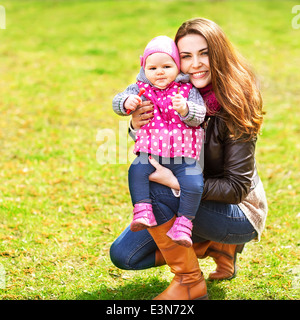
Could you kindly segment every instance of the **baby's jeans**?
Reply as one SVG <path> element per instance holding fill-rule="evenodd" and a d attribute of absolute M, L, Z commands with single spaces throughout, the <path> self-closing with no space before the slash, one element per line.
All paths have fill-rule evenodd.
<path fill-rule="evenodd" d="M 203 180 L 202 169 L 199 163 L 194 159 L 181 157 L 171 158 L 160 157 L 152 155 L 157 161 L 165 167 L 171 170 L 178 180 L 180 187 L 180 201 L 178 211 L 178 217 L 183 215 L 191 221 L 195 216 L 200 204 L 203 190 Z M 133 205 L 137 203 L 151 203 L 149 183 L 149 175 L 155 171 L 155 169 L 149 162 L 147 153 L 140 153 L 130 166 L 128 176 L 130 193 Z"/>

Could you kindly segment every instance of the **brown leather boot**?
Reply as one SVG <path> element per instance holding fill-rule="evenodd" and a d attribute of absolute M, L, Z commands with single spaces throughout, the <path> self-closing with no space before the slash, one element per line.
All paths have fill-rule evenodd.
<path fill-rule="evenodd" d="M 175 275 L 168 288 L 155 298 L 154 300 L 202 300 L 207 299 L 207 290 L 205 280 L 199 266 L 198 260 L 193 247 L 187 248 L 174 243 L 166 234 L 172 226 L 176 217 L 174 216 L 171 220 L 161 225 L 147 229 L 156 243 L 164 259 L 171 269 L 171 272 L 175 274 Z"/>
<path fill-rule="evenodd" d="M 207 251 L 208 248 L 211 242 L 212 241 L 207 240 L 207 241 L 199 243 L 193 243 L 193 247 L 196 254 L 197 258 L 202 259 L 203 259 L 208 256 Z M 163 256 L 160 251 L 161 250 L 156 250 L 155 253 L 155 266 L 161 266 L 166 264 L 166 262 Z"/>
<path fill-rule="evenodd" d="M 207 250 L 207 255 L 213 258 L 217 265 L 216 270 L 209 274 L 209 280 L 228 280 L 233 278 L 236 274 L 237 270 L 236 263 L 236 259 L 237 253 L 241 253 L 244 247 L 244 244 L 240 245 L 228 244 L 219 243 L 215 242 L 212 242 Z"/>
<path fill-rule="evenodd" d="M 207 240 L 207 241 L 199 243 L 194 243 L 193 246 L 196 255 L 199 259 L 203 259 L 209 256 L 213 258 L 217 265 L 216 270 L 209 275 L 209 280 L 228 280 L 235 277 L 237 271 L 236 264 L 236 259 L 237 253 L 241 253 L 243 249 L 244 245 L 232 245 L 219 243 Z M 155 266 L 165 265 L 166 263 L 164 258 L 159 250 L 156 250 L 155 255 Z"/>

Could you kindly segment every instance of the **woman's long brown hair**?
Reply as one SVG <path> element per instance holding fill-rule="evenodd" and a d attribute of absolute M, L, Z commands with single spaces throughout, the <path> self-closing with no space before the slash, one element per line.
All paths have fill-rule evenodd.
<path fill-rule="evenodd" d="M 237 139 L 242 138 L 248 140 L 255 137 L 260 131 L 263 119 L 262 103 L 262 99 L 255 75 L 245 60 L 233 47 L 223 31 L 217 24 L 210 20 L 202 18 L 197 18 L 186 21 L 179 28 L 175 37 L 176 45 L 180 39 L 189 34 L 197 34 L 202 36 L 206 39 L 208 46 L 208 53 L 210 65 L 213 90 L 219 103 L 225 111 L 222 114 L 233 139 Z"/>

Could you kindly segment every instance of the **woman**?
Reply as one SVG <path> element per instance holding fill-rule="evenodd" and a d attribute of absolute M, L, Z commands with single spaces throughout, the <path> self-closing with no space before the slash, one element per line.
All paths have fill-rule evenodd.
<path fill-rule="evenodd" d="M 151 176 L 151 194 L 153 209 L 156 213 L 158 226 L 134 233 L 127 228 L 113 244 L 110 252 L 113 263 L 122 269 L 143 269 L 167 263 L 175 275 L 169 287 L 155 299 L 168 300 L 178 299 L 187 300 L 208 298 L 205 281 L 196 258 L 213 257 L 217 265 L 217 270 L 209 275 L 210 279 L 228 279 L 235 275 L 236 252 L 241 252 L 244 243 L 260 238 L 265 223 L 267 212 L 267 204 L 263 187 L 255 168 L 255 144 L 262 122 L 262 101 L 255 77 L 247 64 L 235 51 L 219 26 L 207 19 L 197 18 L 186 21 L 178 30 L 175 39 L 180 54 L 181 64 L 181 71 L 190 75 L 190 81 L 202 94 L 208 110 L 204 148 L 204 188 L 201 203 L 194 220 L 193 237 L 194 247 L 186 248 L 175 244 L 165 234 L 173 223 L 178 204 L 179 183 L 170 171 L 151 159 L 150 160 L 156 170 Z M 145 103 L 132 116 L 131 133 L 151 120 L 151 105 Z"/>

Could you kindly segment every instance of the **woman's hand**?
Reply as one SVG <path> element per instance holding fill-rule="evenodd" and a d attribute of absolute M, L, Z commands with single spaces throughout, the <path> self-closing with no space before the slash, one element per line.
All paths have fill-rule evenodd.
<path fill-rule="evenodd" d="M 140 129 L 143 125 L 145 125 L 149 123 L 153 117 L 153 104 L 149 101 L 145 101 L 132 113 L 132 117 L 131 124 L 132 128 L 136 130 Z"/>
<path fill-rule="evenodd" d="M 149 176 L 149 180 L 169 187 L 176 190 L 180 190 L 180 186 L 178 181 L 174 174 L 173 174 L 171 170 L 159 164 L 155 159 L 150 156 L 149 157 L 149 162 L 154 166 L 156 170 Z"/>

